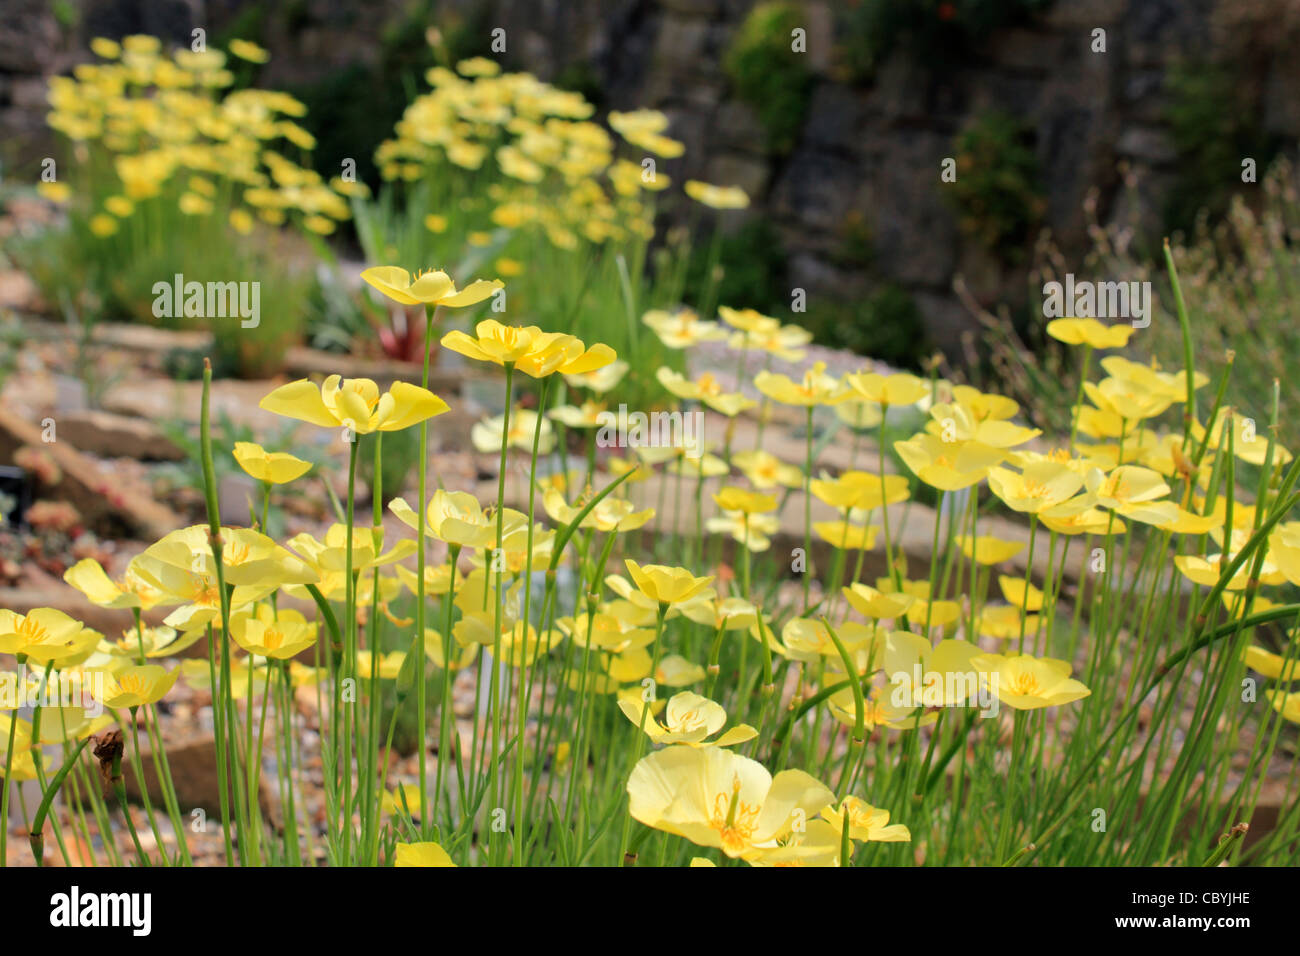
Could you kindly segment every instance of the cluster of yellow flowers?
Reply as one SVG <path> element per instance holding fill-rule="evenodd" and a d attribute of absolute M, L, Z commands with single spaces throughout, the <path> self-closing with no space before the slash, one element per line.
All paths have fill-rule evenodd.
<path fill-rule="evenodd" d="M 288 94 L 252 88 L 229 90 L 235 80 L 224 51 L 179 49 L 166 56 L 157 37 L 136 34 L 118 42 L 99 37 L 90 45 L 101 61 L 79 65 L 71 75 L 50 78 L 48 124 L 78 146 L 102 148 L 118 187 L 110 194 L 95 197 L 100 205 L 88 223 L 93 234 L 112 236 L 142 201 L 162 196 L 186 216 L 203 217 L 228 209 L 229 225 L 242 235 L 253 231 L 255 218 L 274 226 L 297 214 L 305 228 L 326 236 L 351 215 L 345 195 L 364 191 L 364 185 L 337 178 L 327 184 L 319 174 L 284 154 L 285 144 L 303 153 L 315 147 L 314 137 L 294 120 L 304 117 L 307 107 Z M 230 55 L 252 62 L 266 62 L 266 51 L 247 41 L 231 42 Z M 67 182 L 53 181 L 39 187 L 50 199 L 67 200 L 71 193 Z"/>
<path fill-rule="evenodd" d="M 1109 356 L 1100 382 L 1082 381 L 1071 441 L 1055 449 L 1031 445 L 1041 432 L 1015 423 L 1020 407 L 1012 399 L 943 380 L 865 370 L 836 377 L 818 362 L 796 378 L 764 370 L 752 382 L 764 400 L 812 412 L 826 406 L 855 429 L 881 427 L 878 467 L 814 474 L 811 427 L 803 466 L 782 461 L 761 445 L 733 453 L 731 428 L 722 452 L 689 464 L 679 448 L 637 448 L 641 461 L 612 462 L 617 479 L 597 494 L 536 475 L 545 419 L 537 412 L 515 433 L 510 412 L 480 427 L 476 444 L 501 454 L 498 501 L 487 508 L 470 493 L 439 488 L 426 499 L 422 462 L 419 501 L 391 498 L 387 509 L 416 535 L 385 550 L 383 524 L 356 529 L 349 495 L 346 522 L 280 544 L 254 528 L 189 527 L 169 534 L 136 557 L 116 582 L 89 558 L 69 570 L 66 579 L 98 606 L 135 611 L 137 625 L 112 641 L 54 609 L 0 613 L 0 652 L 41 666 L 57 681 L 82 681 L 109 709 L 151 707 L 184 675 L 194 685 L 212 687 L 216 663 L 188 662 L 170 671 L 152 662 L 220 632 L 246 654 L 222 663 L 222 693 L 251 700 L 258 687 L 333 684 L 332 728 L 343 714 L 344 778 L 339 832 L 344 860 L 353 836 L 350 721 L 360 712 L 339 702 L 343 676 L 390 682 L 430 662 L 444 674 L 440 753 L 448 754 L 450 673 L 473 664 L 484 647 L 516 674 L 492 667 L 489 787 L 516 811 L 515 854 L 525 845 L 523 759 L 499 771 L 503 682 L 516 681 L 517 740 L 523 740 L 532 670 L 567 640 L 582 660 L 562 681 L 578 694 L 577 732 L 563 743 L 565 759 L 586 768 L 593 695 L 608 695 L 638 731 L 626 769 L 627 808 L 619 854 L 628 853 L 631 820 L 754 865 L 837 865 L 851 860 L 854 842 L 909 842 L 911 831 L 851 792 L 859 770 L 853 749 L 879 728 L 896 732 L 934 724 L 943 708 L 986 707 L 985 689 L 1017 713 L 1067 705 L 1091 695 L 1066 660 L 1042 655 L 1061 581 L 1049 573 L 1043 590 L 1031 582 L 1035 534 L 1040 523 L 1057 538 L 1093 534 L 1110 543 L 1136 521 L 1163 535 L 1212 536 L 1220 554 L 1179 553 L 1173 563 L 1190 582 L 1216 589 L 1231 615 L 1247 589 L 1257 611 L 1272 606 L 1255 588 L 1300 582 L 1300 522 L 1270 521 L 1266 548 L 1252 568 L 1226 574 L 1264 517 L 1215 480 L 1236 459 L 1272 467 L 1292 456 L 1228 413 L 1174 433 L 1153 420 L 1204 385 L 1204 377 Z M 625 575 L 604 573 L 617 537 L 644 527 L 656 514 L 611 491 L 669 461 L 680 475 L 723 478 L 707 531 L 735 539 L 743 571 L 738 580 L 624 558 Z M 547 413 L 569 427 L 586 427 L 600 406 L 595 399 L 628 370 L 610 348 L 561 333 L 488 321 L 444 335 L 441 346 L 504 371 L 508 390 L 516 372 L 545 384 L 557 374 L 594 397 Z M 305 379 L 277 387 L 260 406 L 292 419 L 358 436 L 424 426 L 449 406 L 424 386 L 331 376 L 318 385 Z M 884 419 L 901 408 L 923 421 L 918 433 L 893 445 L 915 478 L 969 509 L 948 522 L 952 544 L 970 565 L 971 589 L 965 600 L 929 579 L 909 579 L 888 510 L 910 499 L 909 479 L 884 469 Z M 750 585 L 750 555 L 768 550 L 779 529 L 777 490 L 797 489 L 837 511 L 837 521 L 804 522 L 805 549 L 815 533 L 835 557 L 815 604 L 806 572 L 802 612 Z M 852 733 L 837 789 L 785 763 L 789 752 L 768 722 L 775 658 L 799 674 L 786 734 L 809 699 Z M 741 355 L 753 350 L 790 361 L 803 359 L 809 333 L 758 312 L 720 307 L 718 322 L 688 311 L 648 313 L 643 320 L 671 348 L 724 339 Z M 44 724 L 4 718 L 9 777 L 44 779 L 39 744 L 85 739 L 114 721 L 64 707 Z M 502 288 L 501 280 L 479 280 L 459 289 L 448 274 L 377 266 L 361 277 L 395 302 L 434 308 L 473 306 Z M 745 652 L 753 645 L 762 653 L 760 725 L 734 724 L 715 697 L 725 636 L 741 633 L 740 682 L 745 693 Z M 1023 578 L 998 576 L 1002 603 L 982 605 L 977 580 L 1024 549 L 1024 541 L 978 534 L 977 485 L 1012 511 L 1029 517 L 1029 569 Z M 549 573 L 538 623 L 530 612 L 534 570 L 555 570 L 578 530 L 586 534 L 580 562 L 586 599 L 560 615 Z M 733 420 L 757 401 L 705 374 L 693 381 L 663 368 L 658 378 L 672 394 Z M 233 453 L 244 470 L 269 488 L 301 478 L 311 466 L 295 457 L 239 442 Z M 403 590 L 416 596 L 411 651 L 362 647 L 357 635 L 360 620 L 411 627 L 389 609 Z M 1130 331 L 1065 318 L 1049 325 L 1050 335 L 1087 350 L 1120 348 Z M 388 814 L 404 805 L 428 837 L 429 803 L 442 801 L 443 762 L 431 796 L 421 747 L 419 789 L 384 796 Z M 505 506 L 505 457 L 513 445 L 532 453 L 526 512 Z M 454 865 L 444 846 L 425 838 L 397 846 L 397 865 Z M 1248 646 L 1249 667 L 1288 686 L 1296 658 Z M 362 793 L 360 850 L 377 860 L 379 803 Z M 707 660 L 691 659 L 693 643 L 666 640 L 669 622 L 712 635 Z M 291 660 L 315 644 L 322 625 L 332 628 L 333 650 L 324 669 Z M 862 556 L 883 539 L 888 574 L 871 584 L 861 581 Z M 1278 688 L 1267 697 L 1283 718 L 1300 722 L 1300 696 Z M 773 743 L 776 772 L 732 749 L 758 740 Z M 444 596 L 445 625 L 425 628 L 427 594 Z M 280 595 L 316 602 L 322 622 L 278 605 Z M 426 539 L 447 544 L 446 564 L 425 568 Z M 161 628 L 145 628 L 138 614 L 155 607 L 172 607 Z M 364 772 L 376 771 L 373 734 L 357 758 Z M 424 721 L 424 680 L 415 680 L 419 721 Z M 553 527 L 534 520 L 536 492 Z M 666 702 L 646 687 L 678 689 Z M 855 550 L 858 563 L 847 585 L 843 575 Z M 341 628 L 329 608 L 343 604 Z M 590 543 L 604 534 L 599 560 Z"/>
<path fill-rule="evenodd" d="M 619 156 L 617 143 L 605 127 L 592 120 L 596 109 L 578 93 L 557 88 L 527 73 L 503 73 L 495 60 L 476 58 L 460 62 L 453 70 L 438 65 L 425 74 L 432 90 L 414 99 L 396 126 L 394 138 L 381 143 L 374 156 L 385 180 L 405 182 L 440 179 L 459 172 L 473 175 L 481 185 L 484 170 L 500 173 L 486 189 L 487 202 L 478 208 L 472 195 L 462 197 L 460 206 L 477 219 L 466 232 L 472 243 L 495 226 L 512 230 L 537 228 L 559 249 L 576 249 L 580 239 L 595 244 L 654 236 L 653 209 L 645 194 L 664 191 L 671 179 L 655 168 L 655 160 L 681 157 L 685 145 L 665 135 L 670 120 L 661 112 L 647 109 L 608 114 L 608 126 L 643 158 L 635 160 Z M 749 203 L 742 190 L 691 181 L 684 186 L 689 197 L 716 208 L 741 208 Z M 429 230 L 440 233 L 448 227 L 447 215 L 432 211 L 424 221 Z"/>

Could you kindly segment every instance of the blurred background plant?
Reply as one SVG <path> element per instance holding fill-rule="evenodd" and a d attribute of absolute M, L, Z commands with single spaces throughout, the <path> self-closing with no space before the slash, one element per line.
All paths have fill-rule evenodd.
<path fill-rule="evenodd" d="M 768 148 L 775 153 L 786 153 L 793 147 L 797 134 L 805 119 L 815 77 L 807 64 L 805 16 L 799 4 L 785 2 L 765 2 L 754 7 L 739 27 L 725 54 L 724 65 L 726 72 L 738 95 L 755 109 L 768 137 Z M 795 49 L 795 29 L 805 30 L 803 49 Z"/>
<path fill-rule="evenodd" d="M 948 185 L 947 193 L 958 212 L 961 228 L 1006 262 L 1016 263 L 1021 260 L 1046 207 L 1040 164 L 1032 143 L 1032 131 L 1025 123 L 1004 112 L 992 111 L 980 115 L 954 139 L 956 179 Z"/>
<path fill-rule="evenodd" d="M 1224 402 L 1263 427 L 1271 414 L 1273 381 L 1280 383 L 1281 408 L 1300 403 L 1300 381 L 1296 358 L 1300 353 L 1300 327 L 1295 318 L 1300 312 L 1300 192 L 1295 165 L 1279 158 L 1262 177 L 1262 202 L 1254 209 L 1241 194 L 1229 198 L 1227 216 L 1216 220 L 1204 209 L 1189 232 L 1173 234 L 1169 244 L 1180 277 L 1193 334 L 1196 367 L 1217 381 L 1230 351 L 1235 358 Z M 1043 427 L 1068 428 L 1068 413 L 1078 383 L 1077 350 L 1068 350 L 1045 335 L 1046 318 L 1031 310 L 1019 316 L 982 310 L 967 295 L 967 301 L 983 322 L 988 355 L 983 374 L 985 384 L 997 382 L 1021 400 L 1027 414 Z M 1151 361 L 1183 354 L 1171 287 L 1162 264 L 1153 261 L 1132 228 L 1097 222 L 1095 200 L 1086 204 L 1093 246 L 1082 267 L 1071 266 L 1049 238 L 1039 242 L 1029 280 L 1032 293 L 1041 297 L 1042 284 L 1073 271 L 1117 281 L 1152 282 L 1152 323 L 1131 339 L 1130 349 Z M 1285 415 L 1280 418 L 1278 441 L 1289 448 L 1300 444 L 1300 423 Z M 1056 408 L 1056 420 L 1043 417 Z"/>
<path fill-rule="evenodd" d="M 840 13 L 843 24 L 844 50 L 844 69 L 859 83 L 871 80 L 885 57 L 900 48 L 921 62 L 943 62 L 966 57 L 995 30 L 1025 22 L 1051 5 L 1052 0 L 857 0 L 844 6 Z"/>
<path fill-rule="evenodd" d="M 374 201 L 353 200 L 357 236 L 366 261 L 399 265 L 414 273 L 436 263 L 463 282 L 475 277 L 502 277 L 512 320 L 610 344 L 634 369 L 615 389 L 611 399 L 642 408 L 664 394 L 653 373 L 661 364 L 680 368 L 680 361 L 638 322 L 643 310 L 681 300 L 678 271 L 670 262 L 650 275 L 646 269 L 649 243 L 654 237 L 655 195 L 671 184 L 656 164 L 682 155 L 683 145 L 664 134 L 669 119 L 656 111 L 612 113 L 606 118 L 619 140 L 593 119 L 596 108 L 579 93 L 542 82 L 530 74 L 502 72 L 496 61 L 480 57 L 430 68 L 424 76 L 431 89 L 414 98 L 374 157 L 384 183 Z M 423 313 L 411 309 L 399 322 L 390 315 L 393 307 L 370 296 L 370 303 L 391 316 L 386 326 L 395 344 L 423 330 Z M 467 325 L 493 314 L 494 299 L 454 317 Z M 445 42 L 433 47 L 442 61 L 450 54 Z M 358 328 L 356 316 L 340 324 Z"/>
<path fill-rule="evenodd" d="M 61 134 L 69 148 L 60 165 L 49 159 L 37 191 L 66 210 L 62 224 L 21 237 L 11 245 L 13 257 L 32 277 L 47 303 L 57 303 L 72 289 L 75 308 L 91 307 L 93 318 L 113 318 L 212 331 L 221 372 L 252 377 L 273 373 L 300 329 L 305 279 L 292 265 L 293 234 L 278 228 L 287 224 L 309 233 L 328 236 L 351 212 L 341 193 L 365 188 L 340 179 L 332 185 L 285 152 L 307 160 L 315 139 L 298 122 L 306 108 L 287 94 L 249 88 L 235 89 L 231 63 L 257 64 L 267 57 L 261 48 L 240 39 L 231 43 L 232 62 L 222 50 L 164 52 L 157 37 L 136 35 L 118 42 L 101 38 L 91 44 L 99 62 L 82 64 L 70 75 L 49 78 L 49 125 Z M 177 274 L 198 282 L 260 281 L 260 321 L 255 327 L 230 329 L 231 318 L 158 315 L 155 283 L 171 283 Z"/>

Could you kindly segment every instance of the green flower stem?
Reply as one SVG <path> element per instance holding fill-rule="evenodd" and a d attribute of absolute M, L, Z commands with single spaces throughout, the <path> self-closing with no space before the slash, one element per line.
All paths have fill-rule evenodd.
<path fill-rule="evenodd" d="M 9 809 L 11 789 L 11 777 L 14 764 L 13 759 L 17 722 L 16 713 L 9 717 L 9 728 L 4 769 L 5 773 L 0 785 L 4 788 L 0 793 L 0 868 L 7 866 L 7 837 L 9 826 Z"/>
<path fill-rule="evenodd" d="M 520 622 L 521 633 L 515 644 L 519 647 L 518 676 L 516 708 L 517 720 L 513 783 L 515 812 L 514 841 L 514 866 L 523 866 L 525 835 L 527 822 L 524 811 L 523 768 L 525 749 L 524 745 L 528 707 L 528 687 L 527 676 L 530 669 L 525 660 L 528 655 L 527 643 L 531 617 L 532 563 L 534 536 L 536 473 L 541 430 L 544 419 L 549 377 L 541 380 L 530 459 L 526 544 L 526 552 L 523 569 L 524 581 L 523 603 Z M 542 633 L 538 631 L 538 642 L 542 640 Z"/>
<path fill-rule="evenodd" d="M 507 456 L 509 444 L 509 426 L 513 389 L 514 362 L 505 362 L 505 407 L 503 415 L 502 436 L 498 481 L 496 540 L 491 562 L 485 570 L 485 575 L 489 575 L 493 564 L 497 565 L 495 593 L 494 631 L 489 692 L 489 705 L 491 712 L 491 758 L 488 768 L 488 789 L 491 794 L 493 808 L 501 807 L 502 801 L 499 785 L 500 744 L 503 706 L 498 685 L 501 672 L 501 638 L 504 597 L 505 560 L 503 541 Z M 490 855 L 495 863 L 505 847 L 497 847 L 501 841 L 493 840 L 490 846 Z"/>
<path fill-rule="evenodd" d="M 355 687 L 357 680 L 357 608 L 356 577 L 353 572 L 355 545 L 353 538 L 355 511 L 355 482 L 359 443 L 355 434 L 350 432 L 346 520 L 347 545 L 345 553 L 346 632 L 345 658 L 340 680 L 352 679 L 355 683 L 352 698 L 343 709 L 343 731 L 341 741 L 342 751 L 340 758 L 342 763 L 343 787 L 340 822 L 343 865 L 351 865 L 352 801 L 353 726 L 357 726 L 357 695 Z"/>
<path fill-rule="evenodd" d="M 808 406 L 806 414 L 806 447 L 804 477 L 804 553 L 805 567 L 803 573 L 803 613 L 807 615 L 810 605 L 810 587 L 813 570 L 811 566 L 811 487 L 813 460 L 813 438 L 814 406 Z M 747 592 L 746 599 L 750 598 Z"/>
<path fill-rule="evenodd" d="M 1080 414 L 1082 409 L 1085 391 L 1085 385 L 1088 380 L 1093 349 L 1091 345 L 1085 343 L 1083 360 L 1075 403 L 1072 416 L 1069 450 L 1073 455 L 1077 437 Z"/>
<path fill-rule="evenodd" d="M 885 499 L 885 433 L 888 408 L 888 404 L 882 404 L 881 417 L 878 433 L 878 471 L 880 480 L 882 525 L 883 529 L 885 555 L 890 577 L 898 591 L 902 591 L 902 580 L 893 556 L 887 501 Z"/>
<path fill-rule="evenodd" d="M 453 684 L 451 663 L 454 650 L 453 621 L 457 564 L 462 546 L 448 543 L 448 565 L 449 571 L 448 590 L 444 600 L 444 630 L 441 636 L 443 653 L 442 696 L 440 704 L 438 764 L 436 772 L 434 814 L 438 813 L 443 796 L 443 770 L 451 752 L 451 733 L 454 720 L 452 705 Z M 422 629 L 418 641 L 423 646 L 424 640 Z"/>
<path fill-rule="evenodd" d="M 628 779 L 643 754 L 647 736 L 644 729 L 650 710 L 650 702 L 643 702 L 640 724 L 638 728 L 632 757 L 627 767 L 624 777 Z M 657 615 L 651 673 L 652 680 L 656 670 L 660 652 L 664 624 L 669 605 L 664 602 L 660 602 Z M 632 818 L 630 808 L 624 818 L 616 865 L 623 866 L 627 864 L 630 831 Z"/>
<path fill-rule="evenodd" d="M 234 867 L 234 856 L 230 822 L 228 750 L 225 744 L 225 709 L 219 698 L 219 685 L 217 677 L 216 654 L 216 639 L 210 622 L 207 626 L 209 675 L 209 685 L 213 690 L 213 708 L 214 738 L 219 790 L 219 799 L 227 867 Z"/>
<path fill-rule="evenodd" d="M 420 818 L 422 835 L 428 836 L 431 819 L 427 789 L 427 748 L 424 742 L 424 736 L 427 730 L 427 691 L 424 680 L 426 653 L 425 641 L 426 613 L 425 603 L 426 529 L 428 445 L 428 419 L 420 423 L 418 474 L 416 602 L 416 654 L 419 660 L 420 676 L 416 688 L 416 720 L 420 736 L 419 758 Z M 428 386 L 430 359 L 437 308 L 426 305 L 426 323 L 421 385 L 426 391 Z M 440 765 L 444 755 L 440 750 L 439 759 Z M 448 665 L 450 660 L 444 660 L 444 665 Z"/>
<path fill-rule="evenodd" d="M 244 811 L 245 802 L 238 796 L 245 790 L 238 744 L 238 722 L 231 681 L 230 617 L 231 593 L 225 582 L 222 533 L 212 452 L 210 414 L 211 364 L 205 359 L 204 381 L 201 405 L 201 457 L 203 468 L 210 543 L 218 589 L 220 607 L 221 661 L 220 698 L 224 709 L 223 722 L 224 743 L 228 750 L 228 770 L 233 771 L 234 789 L 233 803 L 241 837 L 239 841 L 239 853 L 241 864 L 247 865 L 247 848 L 250 841 L 243 838 L 248 831 L 248 821 Z"/>
<path fill-rule="evenodd" d="M 146 728 L 151 744 L 151 750 L 155 767 L 163 793 L 164 801 L 176 835 L 183 865 L 192 866 L 192 861 L 169 764 L 157 724 L 159 714 L 155 704 L 146 706 Z M 139 655 L 138 662 L 143 665 L 146 661 L 143 633 L 143 623 L 140 608 L 132 608 L 135 622 Z"/>
<path fill-rule="evenodd" d="M 142 846 L 135 826 L 129 811 L 124 782 L 121 769 L 121 750 L 112 757 L 110 768 L 109 781 L 114 791 L 118 806 L 130 835 L 139 860 L 142 866 L 148 867 L 152 865 Z"/>
<path fill-rule="evenodd" d="M 379 708 L 382 691 L 378 676 L 379 663 L 382 650 L 382 613 L 379 608 L 380 570 L 378 564 L 373 567 L 372 582 L 371 611 L 368 620 L 367 642 L 371 655 L 371 668 L 369 688 L 369 709 L 366 738 L 365 783 L 362 806 L 363 829 L 367 836 L 367 859 L 377 862 L 380 807 L 374 782 L 377 776 L 380 713 Z M 372 502 L 372 548 L 376 556 L 382 552 L 383 535 L 382 432 L 376 431 L 374 435 L 374 448 Z M 416 679 L 417 685 L 423 682 L 425 675 L 425 660 L 422 655 L 417 661 L 419 672 Z M 425 752 L 425 728 L 421 727 L 418 735 L 421 755 Z M 420 538 L 418 547 L 423 549 L 424 539 Z M 423 510 L 423 503 L 416 506 Z"/>
<path fill-rule="evenodd" d="M 293 694 L 288 661 L 280 661 L 278 667 L 281 677 L 281 702 L 278 708 L 278 723 L 281 734 L 283 758 L 283 768 L 280 775 L 285 783 L 287 810 L 285 816 L 285 842 L 288 865 L 294 867 L 301 866 L 301 851 L 297 830 L 297 820 L 296 801 L 293 774 L 294 761 L 293 746 Z"/>
<path fill-rule="evenodd" d="M 149 795 L 147 782 L 144 772 L 144 765 L 138 730 L 138 706 L 129 709 L 132 750 L 132 761 L 133 771 L 140 791 L 141 801 L 158 847 L 160 856 L 164 866 L 170 866 L 171 862 L 163 848 L 163 840 Z"/>

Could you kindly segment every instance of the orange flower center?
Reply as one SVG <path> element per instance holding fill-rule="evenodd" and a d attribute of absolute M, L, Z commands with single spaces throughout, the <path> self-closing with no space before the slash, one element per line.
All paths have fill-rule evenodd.
<path fill-rule="evenodd" d="M 1035 499 L 1043 499 L 1048 497 L 1049 493 L 1049 488 L 1044 484 L 1031 479 L 1024 482 L 1024 493 L 1025 497 Z"/>
<path fill-rule="evenodd" d="M 220 607 L 220 593 L 216 581 L 202 575 L 191 575 L 192 581 L 192 596 L 193 603 L 210 607 Z"/>
<path fill-rule="evenodd" d="M 715 795 L 713 813 L 709 825 L 718 832 L 723 846 L 734 851 L 740 851 L 751 844 L 761 807 L 746 803 L 739 799 L 741 785 L 738 775 L 733 780 L 731 795 L 721 791 Z"/>
<path fill-rule="evenodd" d="M 16 627 L 16 632 L 25 644 L 40 644 L 46 642 L 51 636 L 48 629 L 35 620 L 24 616 Z"/>
<path fill-rule="evenodd" d="M 118 679 L 118 683 L 120 688 L 124 693 L 141 697 L 146 696 L 150 688 L 149 684 L 145 679 L 138 675 L 134 674 L 127 674 Z"/>
<path fill-rule="evenodd" d="M 721 385 L 711 374 L 706 372 L 700 378 L 697 382 L 697 387 L 701 395 L 714 396 L 722 393 L 722 389 Z"/>
<path fill-rule="evenodd" d="M 1026 696 L 1035 696 L 1041 691 L 1041 687 L 1035 676 L 1028 672 L 1022 672 L 1013 676 L 1010 683 L 1010 690 L 1017 695 Z"/>

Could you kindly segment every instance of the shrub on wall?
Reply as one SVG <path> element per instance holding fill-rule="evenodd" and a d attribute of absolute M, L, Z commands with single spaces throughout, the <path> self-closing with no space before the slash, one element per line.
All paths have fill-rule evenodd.
<path fill-rule="evenodd" d="M 799 6 L 783 2 L 767 2 L 754 7 L 738 30 L 725 56 L 724 67 L 738 96 L 755 108 L 767 134 L 769 148 L 776 153 L 788 152 L 793 146 L 805 116 L 814 80 L 805 53 L 794 51 L 793 30 L 806 27 Z"/>
<path fill-rule="evenodd" d="M 946 193 L 957 208 L 962 229 L 1006 261 L 1015 263 L 1023 255 L 1032 231 L 1040 222 L 1045 211 L 1045 201 L 1039 160 L 1032 144 L 1032 131 L 1024 122 L 1006 113 L 989 111 L 976 119 L 955 138 L 956 181 L 946 185 Z"/>

